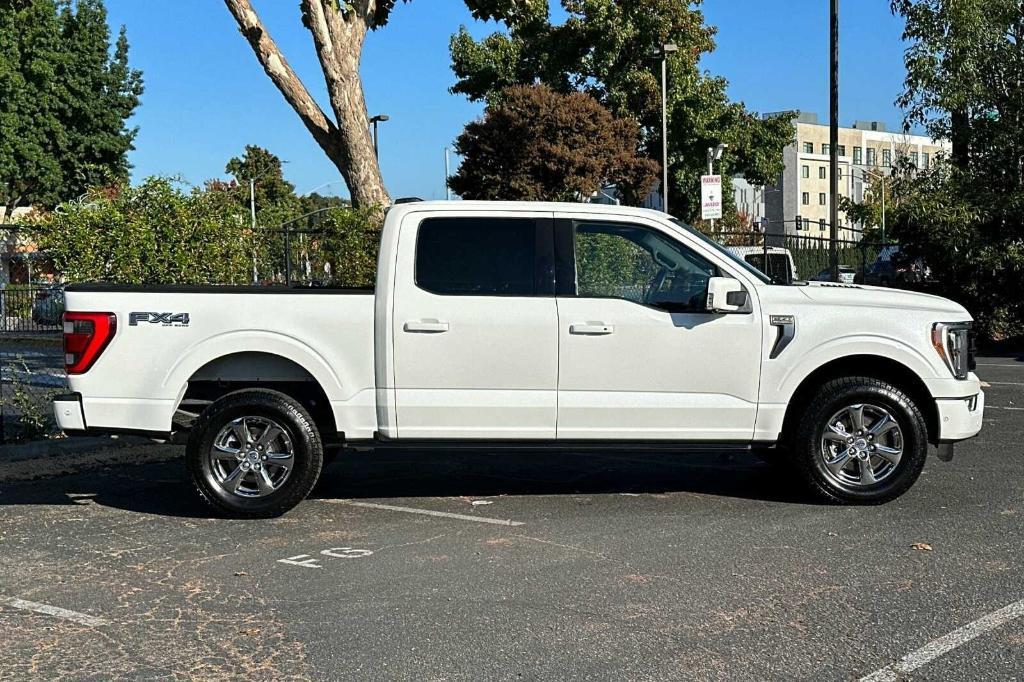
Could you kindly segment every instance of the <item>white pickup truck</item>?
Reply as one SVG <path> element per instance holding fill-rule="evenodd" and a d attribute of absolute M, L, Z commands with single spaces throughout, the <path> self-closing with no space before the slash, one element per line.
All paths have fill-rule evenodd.
<path fill-rule="evenodd" d="M 187 465 L 199 493 L 219 511 L 238 516 L 272 516 L 290 509 L 310 493 L 322 469 L 325 448 L 472 444 L 554 448 L 657 447 L 675 451 L 723 447 L 770 448 L 820 497 L 839 502 L 880 503 L 907 491 L 920 474 L 931 444 L 947 459 L 953 442 L 975 436 L 982 426 L 984 395 L 973 369 L 970 314 L 947 299 L 904 291 L 828 283 L 778 284 L 698 232 L 657 212 L 599 205 L 468 202 L 423 202 L 392 206 L 384 222 L 375 290 L 295 288 L 80 285 L 67 287 L 64 332 L 70 392 L 55 399 L 55 415 L 65 432 L 140 432 L 166 439 L 187 431 Z"/>

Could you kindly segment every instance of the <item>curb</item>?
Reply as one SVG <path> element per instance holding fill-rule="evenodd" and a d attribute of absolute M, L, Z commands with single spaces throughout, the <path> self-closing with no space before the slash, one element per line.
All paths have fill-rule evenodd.
<path fill-rule="evenodd" d="M 18 445 L 0 446 L 0 483 L 34 480 L 95 470 L 114 465 L 129 465 L 168 461 L 181 457 L 182 451 L 181 446 L 156 443 L 148 439 L 132 436 L 122 437 L 86 437 L 39 441 Z"/>

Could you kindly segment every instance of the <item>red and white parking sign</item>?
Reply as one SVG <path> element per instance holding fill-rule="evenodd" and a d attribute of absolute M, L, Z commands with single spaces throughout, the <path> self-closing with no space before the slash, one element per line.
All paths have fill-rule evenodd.
<path fill-rule="evenodd" d="M 722 184 L 720 175 L 703 175 L 701 178 L 701 218 L 705 220 L 722 218 Z"/>

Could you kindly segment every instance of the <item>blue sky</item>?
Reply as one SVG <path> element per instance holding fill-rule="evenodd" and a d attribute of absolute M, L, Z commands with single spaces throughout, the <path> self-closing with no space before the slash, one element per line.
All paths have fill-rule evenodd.
<path fill-rule="evenodd" d="M 133 122 L 140 130 L 132 158 L 134 180 L 155 174 L 178 175 L 193 183 L 224 175 L 224 165 L 248 143 L 266 147 L 288 162 L 284 173 L 301 194 L 332 181 L 321 193 L 347 194 L 338 174 L 265 75 L 222 2 L 215 0 L 179 0 L 173 3 L 144 0 L 106 0 L 112 26 L 127 25 L 132 65 L 144 71 L 146 91 Z M 392 118 L 381 127 L 381 165 L 391 195 L 444 198 L 443 149 L 482 108 L 447 92 L 454 80 L 448 62 L 448 38 L 463 23 L 479 36 L 490 32 L 495 26 L 474 22 L 459 0 L 415 0 L 397 7 L 387 28 L 369 36 L 364 50 L 362 72 L 370 114 L 386 113 Z M 718 50 L 703 61 L 704 68 L 730 80 L 730 96 L 758 112 L 797 109 L 818 112 L 826 121 L 828 102 L 828 0 L 706 0 L 703 7 L 708 23 L 718 26 Z M 901 21 L 889 13 L 887 0 L 859 0 L 844 3 L 842 20 L 841 121 L 847 125 L 855 119 L 879 119 L 896 128 L 903 118 L 894 103 L 903 81 Z M 298 0 L 257 0 L 254 4 L 294 68 L 328 112 L 325 89 L 308 33 L 299 24 Z"/>

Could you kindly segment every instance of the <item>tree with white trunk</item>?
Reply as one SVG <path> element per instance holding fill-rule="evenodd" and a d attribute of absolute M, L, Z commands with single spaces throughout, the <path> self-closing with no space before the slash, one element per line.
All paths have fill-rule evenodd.
<path fill-rule="evenodd" d="M 362 50 L 367 32 L 385 27 L 397 0 L 300 0 L 301 23 L 310 32 L 326 83 L 333 117 L 327 114 L 310 94 L 266 28 L 250 0 L 224 0 L 228 8 L 267 74 L 319 145 L 339 170 L 349 189 L 353 204 L 360 207 L 382 207 L 391 202 L 374 152 L 364 94 L 359 72 Z M 547 12 L 547 2 L 543 0 L 465 0 L 476 19 L 499 19 L 530 14 L 544 16 Z"/>

